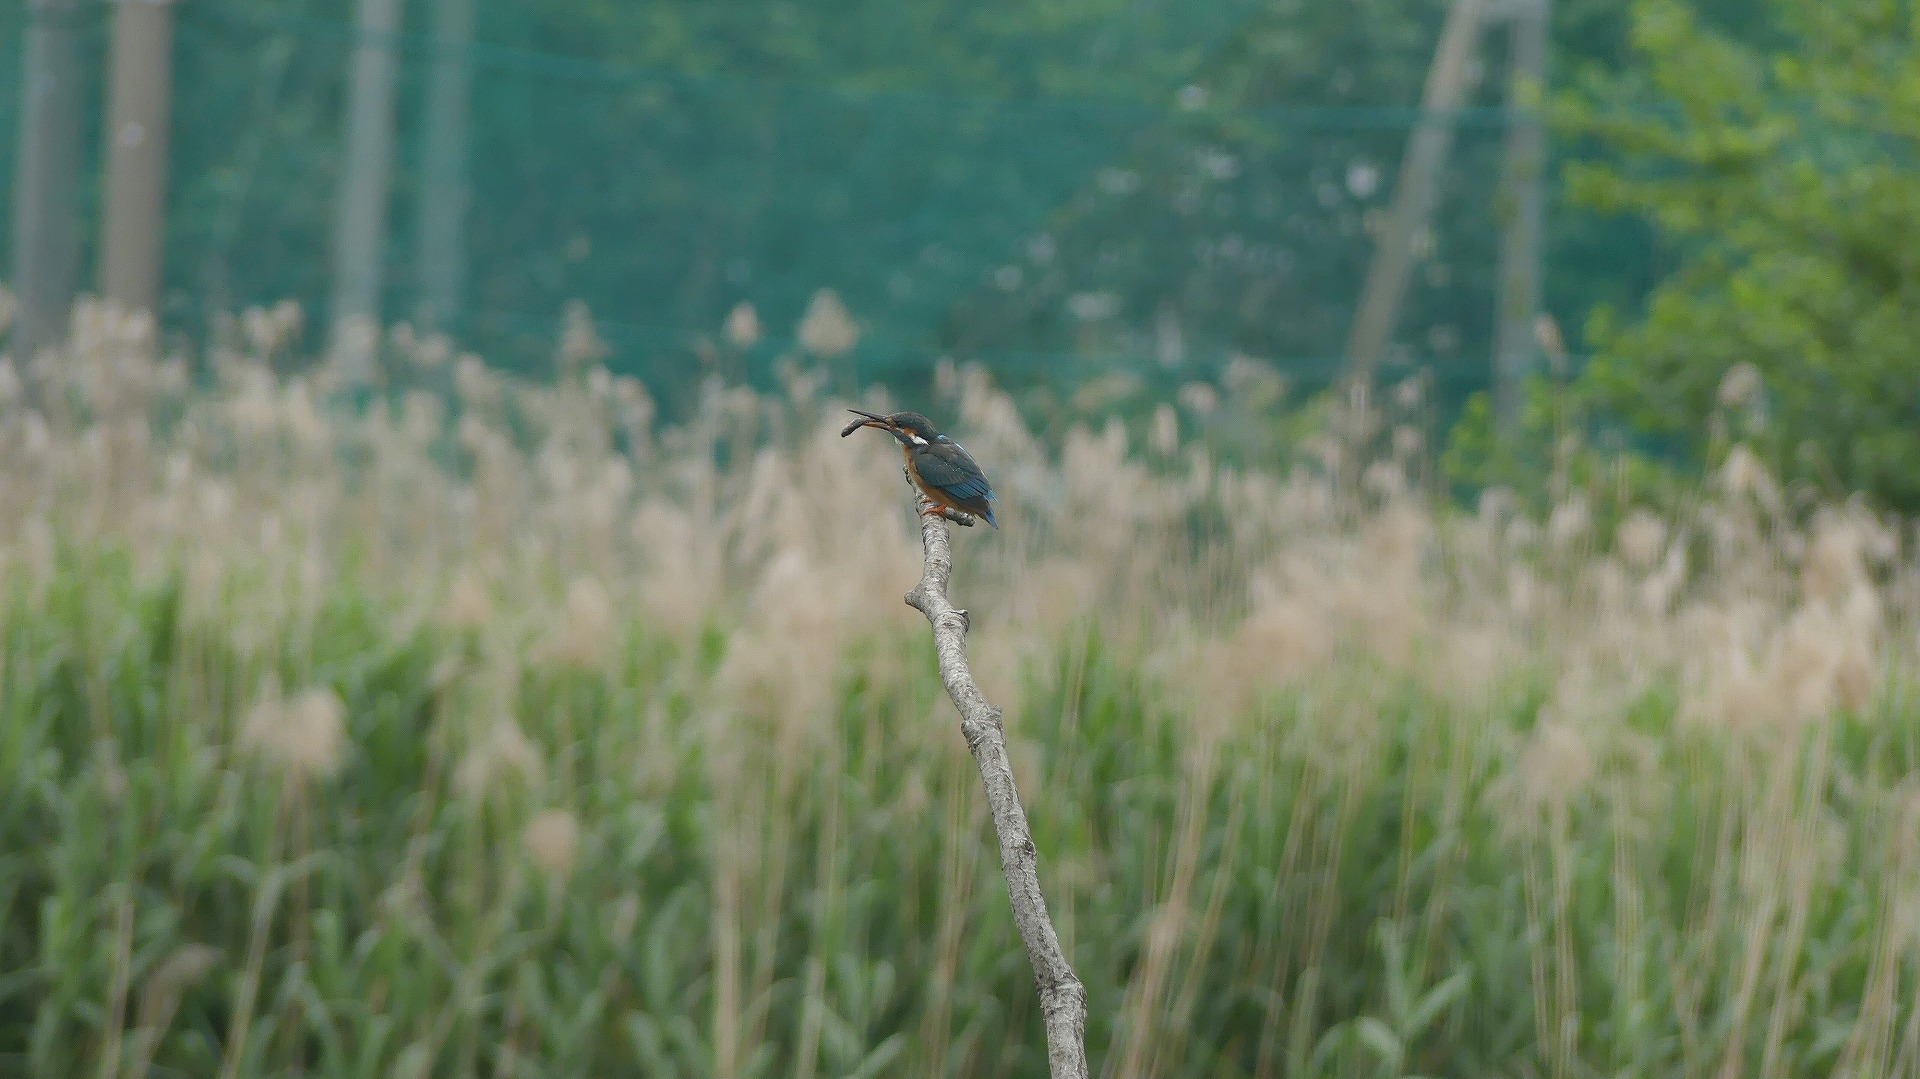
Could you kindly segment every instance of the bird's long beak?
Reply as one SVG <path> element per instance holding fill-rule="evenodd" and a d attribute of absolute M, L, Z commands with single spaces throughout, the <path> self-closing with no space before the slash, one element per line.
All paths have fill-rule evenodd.
<path fill-rule="evenodd" d="M 898 437 L 898 433 L 892 424 L 886 417 L 859 409 L 849 408 L 849 411 L 864 418 L 856 422 L 849 424 L 842 432 L 842 437 L 846 437 L 858 429 L 871 426 L 880 428 L 894 434 Z"/>

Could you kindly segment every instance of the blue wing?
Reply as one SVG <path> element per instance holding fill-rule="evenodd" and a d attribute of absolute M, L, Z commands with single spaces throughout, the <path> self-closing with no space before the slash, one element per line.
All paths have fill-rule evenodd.
<path fill-rule="evenodd" d="M 960 445 L 944 437 L 916 454 L 915 467 L 923 481 L 960 501 L 992 500 L 994 496 L 989 482 L 977 464 Z"/>

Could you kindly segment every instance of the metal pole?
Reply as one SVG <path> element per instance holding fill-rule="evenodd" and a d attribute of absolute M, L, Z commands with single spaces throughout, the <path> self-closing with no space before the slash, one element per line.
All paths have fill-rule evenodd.
<path fill-rule="evenodd" d="M 1494 367 L 1496 417 L 1502 435 L 1511 434 L 1519 423 L 1521 381 L 1533 366 L 1537 353 L 1535 325 L 1541 304 L 1543 239 L 1545 208 L 1544 184 L 1546 137 L 1542 115 L 1547 73 L 1551 19 L 1550 0 L 1519 0 L 1511 21 L 1512 67 L 1507 95 L 1509 124 L 1506 136 L 1501 201 L 1501 231 Z"/>
<path fill-rule="evenodd" d="M 1345 351 L 1350 377 L 1357 382 L 1367 381 L 1391 338 L 1414 258 L 1415 238 L 1424 230 L 1432 210 L 1436 183 L 1452 141 L 1454 119 L 1448 114 L 1459 107 L 1468 82 L 1467 76 L 1484 13 L 1485 0 L 1452 0 L 1423 92 L 1420 120 L 1408 140 L 1387 220 L 1369 270 Z"/>
<path fill-rule="evenodd" d="M 470 194 L 466 168 L 470 83 L 469 51 L 474 33 L 474 0 L 435 0 L 434 51 L 426 104 L 423 179 L 418 203 L 420 260 L 421 322 L 430 327 L 441 327 L 457 321 L 461 312 L 465 259 L 462 228 Z"/>
<path fill-rule="evenodd" d="M 157 313 L 162 251 L 172 72 L 173 10 L 171 0 L 120 0 L 115 9 L 106 147 L 107 169 L 100 278 L 103 295 L 127 309 Z"/>
<path fill-rule="evenodd" d="M 29 3 L 23 83 L 23 105 L 14 188 L 13 278 L 18 304 L 11 350 L 16 362 L 25 362 L 63 338 L 69 311 L 77 288 L 80 260 L 80 233 L 77 198 L 81 151 L 80 3 L 76 0 L 39 0 Z"/>
<path fill-rule="evenodd" d="M 357 41 L 353 48 L 345 149 L 338 199 L 335 238 L 330 353 L 351 384 L 371 380 L 381 318 L 382 261 L 394 125 L 393 108 L 398 59 L 396 35 L 399 28 L 402 0 L 358 0 L 356 19 Z"/>

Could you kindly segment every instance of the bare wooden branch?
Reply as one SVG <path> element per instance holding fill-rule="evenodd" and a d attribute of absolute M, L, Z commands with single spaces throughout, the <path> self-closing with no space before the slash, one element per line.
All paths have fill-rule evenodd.
<path fill-rule="evenodd" d="M 1085 989 L 1066 958 L 1048 914 L 1037 872 L 1038 856 L 1019 797 L 1005 745 L 1002 711 L 989 703 L 971 676 L 965 653 L 965 636 L 970 625 L 967 612 L 951 606 L 947 593 L 952 567 L 952 552 L 944 514 L 933 515 L 934 504 L 923 496 L 919 497 L 925 559 L 922 579 L 904 600 L 928 618 L 934 634 L 940 672 L 945 688 L 960 714 L 962 731 L 980 772 L 996 829 L 1013 915 L 1035 974 L 1045 1026 L 1052 1079 L 1086 1079 L 1090 1075 L 1083 1038 L 1087 1009 Z"/>

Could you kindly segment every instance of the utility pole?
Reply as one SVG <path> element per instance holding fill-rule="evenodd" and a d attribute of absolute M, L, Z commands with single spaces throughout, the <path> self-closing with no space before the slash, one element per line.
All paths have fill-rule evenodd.
<path fill-rule="evenodd" d="M 435 0 L 434 39 L 424 125 L 426 141 L 418 208 L 421 320 L 427 327 L 446 327 L 460 318 L 465 266 L 463 230 L 470 189 L 466 173 L 471 72 L 469 53 L 474 34 L 474 0 Z"/>
<path fill-rule="evenodd" d="M 387 198 L 391 165 L 401 0 L 357 0 L 356 41 L 352 53 L 345 152 L 339 190 L 334 242 L 333 293 L 329 351 L 348 381 L 357 385 L 371 380 L 381 324 L 382 255 L 385 243 Z"/>
<path fill-rule="evenodd" d="M 1369 380 L 1391 337 L 1413 263 L 1415 240 L 1427 228 L 1439 175 L 1451 145 L 1455 120 L 1450 114 L 1460 106 L 1468 84 L 1469 69 L 1485 13 L 1485 0 L 1453 0 L 1445 19 L 1436 51 L 1423 91 L 1420 117 L 1407 143 L 1389 212 L 1369 269 L 1345 350 L 1350 379 L 1360 384 Z"/>
<path fill-rule="evenodd" d="M 1508 123 L 1505 140 L 1500 210 L 1501 222 L 1494 372 L 1495 405 L 1499 431 L 1507 436 L 1517 428 L 1520 409 L 1520 385 L 1537 355 L 1535 324 L 1541 305 L 1546 135 L 1542 115 L 1546 83 L 1550 34 L 1551 0 L 1515 0 L 1510 23 L 1512 61 L 1507 94 Z"/>
<path fill-rule="evenodd" d="M 83 10 L 79 0 L 29 0 L 23 81 L 23 110 L 19 128 L 14 186 L 13 280 L 19 306 L 10 349 L 16 363 L 26 363 L 62 338 L 77 285 L 80 260 L 80 234 L 77 199 L 81 146 L 81 103 L 80 20 Z"/>
<path fill-rule="evenodd" d="M 162 251 L 172 78 L 173 0 L 118 0 L 115 6 L 106 146 L 107 168 L 100 277 L 103 295 L 124 309 L 157 315 Z"/>

